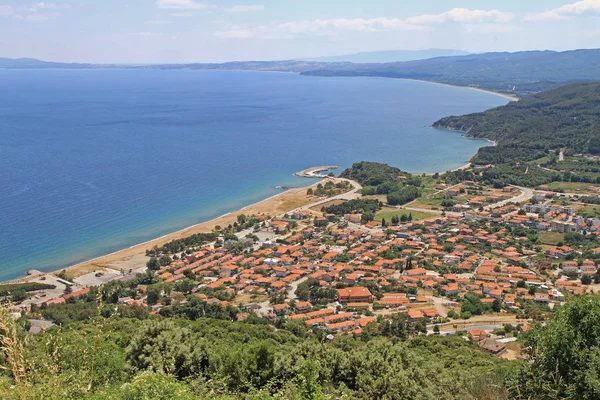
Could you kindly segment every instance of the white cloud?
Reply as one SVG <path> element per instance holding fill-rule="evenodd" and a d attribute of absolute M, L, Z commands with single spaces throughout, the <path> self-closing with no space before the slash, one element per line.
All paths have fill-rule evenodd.
<path fill-rule="evenodd" d="M 295 21 L 269 26 L 259 26 L 251 28 L 233 25 L 213 33 L 220 38 L 227 38 L 244 39 L 256 37 L 270 39 L 294 38 L 302 36 L 334 36 L 343 31 L 350 32 L 400 31 L 417 30 L 423 30 L 427 28 L 407 23 L 401 19 L 389 18 L 359 19 L 346 19 L 341 18 L 335 19 L 305 21 Z"/>
<path fill-rule="evenodd" d="M 293 21 L 276 25 L 250 27 L 246 26 L 231 26 L 215 32 L 215 36 L 222 38 L 246 39 L 255 37 L 272 39 L 277 38 L 295 38 L 301 36 L 337 36 L 343 32 L 369 32 L 392 31 L 424 31 L 431 30 L 432 26 L 447 23 L 454 23 L 463 25 L 470 32 L 475 32 L 479 24 L 488 31 L 494 30 L 493 25 L 499 26 L 513 20 L 514 14 L 497 10 L 474 10 L 462 8 L 456 8 L 440 14 L 422 15 L 404 19 L 384 17 L 365 19 L 359 18 L 349 19 L 345 18 Z"/>
<path fill-rule="evenodd" d="M 215 6 L 203 3 L 193 0 L 157 0 L 156 3 L 159 8 L 168 9 L 198 9 L 215 8 Z"/>
<path fill-rule="evenodd" d="M 36 4 L 35 3 L 34 7 L 40 9 L 54 9 L 52 10 L 61 9 L 66 9 L 70 8 L 70 5 L 66 3 L 62 3 L 58 4 L 59 3 L 50 3 L 40 2 Z"/>
<path fill-rule="evenodd" d="M 257 11 L 261 11 L 265 9 L 265 5 L 237 5 L 232 7 L 223 9 L 226 12 L 233 13 L 252 12 Z"/>
<path fill-rule="evenodd" d="M 29 22 L 42 22 L 47 21 L 55 18 L 60 14 L 56 13 L 45 13 L 44 14 L 40 14 L 18 15 L 14 15 L 14 18 L 17 19 Z"/>
<path fill-rule="evenodd" d="M 221 30 L 214 32 L 214 35 L 219 38 L 230 39 L 246 39 L 254 37 L 255 33 L 249 30 L 244 29 L 240 29 L 230 28 L 232 29 Z"/>
<path fill-rule="evenodd" d="M 193 17 L 194 15 L 193 13 L 189 12 L 177 12 L 175 13 L 171 13 L 170 16 L 179 18 L 180 17 Z"/>
<path fill-rule="evenodd" d="M 556 20 L 579 16 L 600 16 L 600 0 L 582 0 L 575 3 L 569 4 L 537 14 L 527 16 L 526 19 L 531 21 L 544 20 Z"/>
<path fill-rule="evenodd" d="M 487 11 L 483 10 L 474 10 L 463 8 L 454 8 L 454 9 L 438 14 L 429 14 L 407 18 L 406 22 L 413 24 L 439 24 L 448 22 L 461 23 L 505 23 L 509 22 L 513 19 L 514 15 L 511 13 L 494 10 Z"/>
<path fill-rule="evenodd" d="M 11 6 L 1 5 L 0 6 L 0 16 L 10 16 L 14 15 L 14 10 Z"/>
<path fill-rule="evenodd" d="M 150 20 L 145 22 L 145 23 L 148 24 L 162 25 L 171 24 L 174 22 L 170 20 Z"/>

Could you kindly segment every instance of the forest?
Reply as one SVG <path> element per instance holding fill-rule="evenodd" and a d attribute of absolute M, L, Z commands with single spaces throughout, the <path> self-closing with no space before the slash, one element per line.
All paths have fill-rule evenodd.
<path fill-rule="evenodd" d="M 597 153 L 600 136 L 600 83 L 591 83 L 587 84 L 574 84 L 543 92 L 506 105 L 478 113 L 461 116 L 452 116 L 440 119 L 432 127 L 449 129 L 465 132 L 469 137 L 495 140 L 498 146 L 482 148 L 472 161 L 478 164 L 501 163 L 533 160 L 548 154 L 548 152 L 566 148 L 575 153 Z"/>

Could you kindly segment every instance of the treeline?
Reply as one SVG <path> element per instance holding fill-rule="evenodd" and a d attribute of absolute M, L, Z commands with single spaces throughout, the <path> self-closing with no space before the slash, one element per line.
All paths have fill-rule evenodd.
<path fill-rule="evenodd" d="M 354 199 L 352 200 L 344 201 L 343 203 L 331 205 L 326 207 L 322 207 L 322 212 L 326 214 L 333 214 L 339 216 L 347 214 L 356 213 L 374 213 L 381 209 L 382 205 L 380 201 L 376 199 Z"/>
<path fill-rule="evenodd" d="M 412 178 L 411 174 L 403 171 L 398 168 L 389 166 L 390 165 L 374 162 L 363 161 L 353 164 L 351 168 L 344 170 L 339 176 L 343 178 L 354 180 L 361 184 L 363 186 L 368 186 L 375 187 L 392 182 L 397 182 L 399 177 L 403 176 L 407 178 Z"/>
<path fill-rule="evenodd" d="M 194 247 L 200 247 L 217 239 L 220 234 L 211 232 L 212 233 L 197 233 L 181 239 L 176 239 L 169 242 L 162 246 L 151 249 L 145 253 L 149 256 L 153 256 L 178 253 Z"/>
<path fill-rule="evenodd" d="M 422 183 L 421 178 L 385 164 L 373 162 L 364 162 L 355 163 L 351 168 L 344 170 L 340 176 L 341 177 L 355 180 L 364 186 L 361 192 L 364 195 L 387 195 L 387 202 L 391 205 L 400 205 L 405 204 L 417 198 L 420 194 L 418 189 Z"/>
<path fill-rule="evenodd" d="M 0 285 L 0 305 L 6 303 L 23 301 L 29 297 L 28 292 L 49 289 L 54 289 L 57 287 L 55 285 L 33 282 L 28 283 L 8 284 L 4 284 Z"/>

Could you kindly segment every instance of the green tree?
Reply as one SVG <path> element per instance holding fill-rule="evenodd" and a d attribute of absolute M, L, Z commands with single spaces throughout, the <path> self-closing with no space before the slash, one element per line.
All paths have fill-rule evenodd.
<path fill-rule="evenodd" d="M 159 258 L 159 262 L 160 266 L 169 266 L 172 261 L 171 257 L 167 255 L 163 255 Z"/>
<path fill-rule="evenodd" d="M 187 377 L 200 371 L 202 360 L 206 358 L 203 346 L 198 342 L 189 329 L 176 326 L 172 321 L 157 321 L 151 320 L 144 324 L 133 337 L 129 345 L 126 349 L 126 359 L 129 369 L 133 371 L 142 371 L 147 370 L 174 375 L 180 378 Z"/>
<path fill-rule="evenodd" d="M 154 257 L 151 257 L 146 264 L 146 267 L 149 269 L 154 271 L 159 270 L 161 265 L 160 264 L 158 258 Z"/>
<path fill-rule="evenodd" d="M 528 394 L 537 399 L 563 398 L 587 400 L 600 399 L 600 296 L 582 295 L 567 302 L 565 306 L 558 309 L 551 320 L 547 324 L 538 326 L 526 335 L 525 341 L 532 362 L 531 368 L 522 370 L 521 380 L 519 388 L 526 398 Z"/>

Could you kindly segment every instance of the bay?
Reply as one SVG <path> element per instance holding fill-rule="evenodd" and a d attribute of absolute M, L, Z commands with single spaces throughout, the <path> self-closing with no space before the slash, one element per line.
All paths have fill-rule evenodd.
<path fill-rule="evenodd" d="M 0 70 L 0 281 L 20 277 L 29 269 L 54 270 L 127 247 L 216 217 L 281 192 L 276 186 L 296 187 L 309 185 L 312 181 L 293 176 L 294 172 L 313 166 L 334 164 L 345 167 L 362 160 L 385 162 L 411 172 L 447 171 L 464 165 L 484 142 L 463 138 L 460 134 L 432 129 L 427 126 L 444 116 L 480 111 L 508 103 L 503 97 L 473 90 L 413 81 L 378 78 L 319 78 L 293 74 L 234 71 L 148 70 Z"/>

